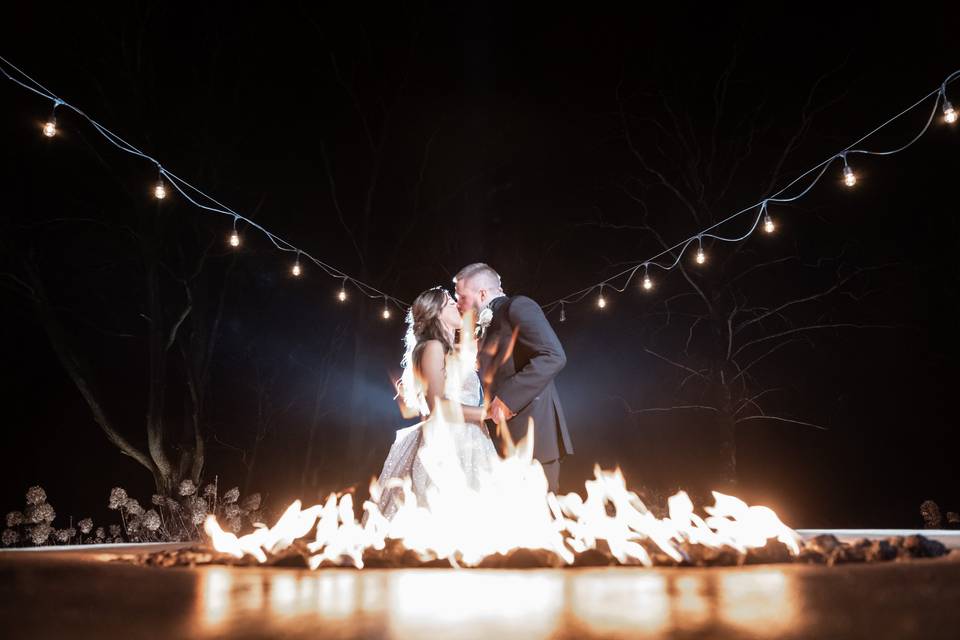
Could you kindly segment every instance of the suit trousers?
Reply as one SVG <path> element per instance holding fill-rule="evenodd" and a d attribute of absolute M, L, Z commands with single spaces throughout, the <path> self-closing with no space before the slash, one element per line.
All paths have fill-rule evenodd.
<path fill-rule="evenodd" d="M 559 494 L 560 458 L 545 462 L 540 462 L 548 482 L 548 489 L 555 494 Z"/>

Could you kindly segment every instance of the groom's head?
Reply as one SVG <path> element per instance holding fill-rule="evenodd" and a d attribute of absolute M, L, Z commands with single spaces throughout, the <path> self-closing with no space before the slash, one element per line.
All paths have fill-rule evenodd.
<path fill-rule="evenodd" d="M 477 313 L 481 310 L 493 299 L 503 294 L 500 276 L 494 269 L 483 263 L 475 263 L 462 268 L 452 281 L 455 283 L 458 307 L 459 311 L 463 314 L 470 310 Z"/>

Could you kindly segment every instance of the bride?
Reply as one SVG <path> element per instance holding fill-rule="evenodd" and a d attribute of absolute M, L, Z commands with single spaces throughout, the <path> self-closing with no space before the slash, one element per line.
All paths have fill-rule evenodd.
<path fill-rule="evenodd" d="M 430 507 L 430 489 L 452 473 L 474 491 L 479 489 L 481 478 L 492 469 L 497 453 L 484 421 L 485 413 L 482 390 L 476 367 L 476 348 L 472 335 L 462 335 L 460 348 L 455 343 L 456 333 L 464 324 L 455 302 L 443 288 L 437 287 L 419 294 L 407 315 L 406 352 L 402 362 L 404 368 L 399 390 L 403 403 L 411 412 L 418 413 L 424 421 L 398 431 L 377 482 L 382 491 L 378 503 L 381 514 L 389 520 L 394 516 L 403 498 L 402 483 L 407 477 L 419 506 Z M 472 332 L 472 327 L 466 327 L 463 332 Z M 424 445 L 429 442 L 432 446 L 426 451 Z"/>

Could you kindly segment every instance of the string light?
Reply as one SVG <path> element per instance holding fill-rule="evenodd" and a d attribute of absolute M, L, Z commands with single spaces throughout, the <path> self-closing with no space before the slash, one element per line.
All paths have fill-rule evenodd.
<path fill-rule="evenodd" d="M 645 271 L 644 273 L 644 277 L 642 282 L 642 286 L 644 290 L 649 291 L 653 288 L 653 284 L 650 278 L 648 273 L 649 265 L 645 263 L 644 267 Z"/>
<path fill-rule="evenodd" d="M 386 297 L 384 300 L 384 308 L 382 314 L 383 319 L 385 320 L 389 320 L 391 316 L 391 313 L 388 306 L 388 300 Z"/>
<path fill-rule="evenodd" d="M 958 114 L 950 102 L 944 96 L 943 111 L 943 118 L 946 123 L 952 124 L 956 122 L 958 118 Z"/>
<path fill-rule="evenodd" d="M 946 86 L 960 78 L 960 69 L 950 74 L 941 85 L 851 144 L 847 148 L 800 173 L 777 191 L 763 200 L 733 213 L 691 236 L 642 261 L 638 261 L 602 281 L 585 287 L 544 305 L 546 312 L 558 305 L 573 304 L 582 301 L 601 285 L 613 286 L 619 291 L 623 291 L 635 275 L 640 265 L 653 264 L 666 271 L 674 270 L 680 263 L 689 245 L 696 239 L 701 246 L 703 237 L 709 237 L 726 243 L 736 243 L 747 239 L 756 229 L 756 222 L 744 235 L 729 237 L 715 234 L 711 232 L 754 210 L 767 202 L 794 203 L 809 194 L 823 177 L 831 164 L 839 157 L 844 160 L 843 180 L 849 186 L 855 186 L 857 178 L 847 161 L 847 154 L 890 156 L 901 152 L 913 146 L 928 130 L 942 106 L 944 119 L 960 119 L 960 115 L 946 102 Z M 930 107 L 929 116 L 919 132 L 904 144 L 891 150 L 869 150 L 858 147 L 892 124 L 928 102 L 932 98 L 937 98 Z M 767 214 L 763 219 L 765 231 L 769 233 L 777 227 Z M 702 264 L 707 260 L 700 245 L 696 261 Z M 625 277 L 626 281 L 623 289 L 611 284 Z M 672 257 L 672 262 L 664 263 L 658 262 L 666 256 Z"/>
<path fill-rule="evenodd" d="M 278 250 L 302 253 L 331 277 L 350 281 L 368 298 L 383 298 L 403 308 L 410 307 L 407 303 L 359 280 L 350 277 L 340 270 L 310 255 L 261 225 L 242 215 L 182 178 L 168 170 L 161 170 L 161 179 L 153 187 L 152 195 L 158 199 L 166 198 L 170 186 L 188 202 L 199 209 L 233 217 L 235 226 L 228 238 L 229 245 L 235 248 L 240 246 L 240 238 L 237 229 L 237 221 L 241 220 L 264 235 Z M 0 56 L 0 78 L 4 78 L 32 93 L 48 100 L 53 104 L 53 112 L 41 129 L 44 136 L 53 137 L 58 134 L 55 111 L 61 105 L 82 118 L 108 142 L 119 150 L 160 167 L 159 161 L 98 122 L 77 107 L 62 100 L 46 87 L 31 77 L 4 57 Z M 342 290 L 338 296 L 341 302 L 347 300 L 346 292 Z M 301 265 L 300 272 L 304 273 Z"/>
<path fill-rule="evenodd" d="M 240 238 L 236 229 L 237 217 L 234 218 L 233 228 L 232 232 L 229 238 L 229 245 L 235 248 L 240 246 Z"/>
<path fill-rule="evenodd" d="M 57 133 L 56 120 L 56 109 L 63 102 L 60 100 L 55 98 L 50 117 L 43 127 L 43 135 L 49 138 L 55 137 Z"/>
<path fill-rule="evenodd" d="M 604 296 L 603 295 L 603 289 L 601 285 L 600 293 L 597 300 L 597 304 L 598 308 L 603 309 L 608 305 Z"/>
<path fill-rule="evenodd" d="M 856 185 L 857 179 L 851 167 L 845 165 L 843 172 L 845 186 L 852 187 Z"/>
<path fill-rule="evenodd" d="M 769 234 L 775 232 L 775 226 L 773 221 L 769 214 L 766 203 L 765 201 L 762 206 L 763 211 L 764 215 L 764 228 L 765 232 Z"/>
<path fill-rule="evenodd" d="M 299 252 L 298 252 L 296 261 L 292 267 L 291 272 L 294 277 L 299 277 L 301 274 L 301 268 L 299 258 Z"/>
<path fill-rule="evenodd" d="M 828 165 L 839 155 L 844 159 L 843 179 L 846 186 L 853 187 L 858 179 L 847 162 L 847 154 L 855 153 L 888 156 L 901 152 L 915 144 L 929 128 L 935 118 L 938 108 L 942 108 L 944 121 L 951 124 L 957 122 L 958 114 L 946 97 L 946 87 L 960 77 L 959 70 L 947 76 L 939 87 L 862 137 L 841 152 L 801 173 L 767 200 L 774 202 L 795 202 L 810 192 L 823 176 Z M 0 55 L 0 74 L 21 87 L 52 102 L 54 113 L 60 104 L 82 117 L 108 142 L 122 151 L 160 166 L 158 161 L 91 118 L 78 108 L 66 102 Z M 170 185 L 190 203 L 200 209 L 234 217 L 234 229 L 229 239 L 230 246 L 237 247 L 241 244 L 236 228 L 237 219 L 241 219 L 255 229 L 263 233 L 278 250 L 300 252 L 299 249 L 262 226 L 236 212 L 170 171 L 162 171 Z M 856 147 L 935 96 L 929 118 L 919 133 L 906 144 L 890 151 L 874 151 Z M 684 250 L 695 237 L 698 241 L 697 263 L 702 264 L 707 260 L 702 248 L 703 235 L 725 242 L 739 242 L 747 238 L 755 228 L 741 237 L 723 237 L 709 232 L 756 208 L 755 204 L 734 213 L 645 261 L 668 271 L 674 269 L 683 257 Z M 631 266 L 622 272 L 545 306 L 546 311 L 558 304 L 573 303 L 581 300 L 599 285 L 607 284 L 625 275 L 629 284 L 638 266 Z M 363 282 L 349 278 L 369 298 L 383 297 L 385 301 L 384 318 L 390 318 L 387 304 L 391 299 L 403 308 L 409 305 Z M 306 255 L 332 277 L 349 279 L 344 273 L 307 254 Z M 43 128 L 43 133 L 47 138 L 57 135 L 56 118 L 52 115 Z M 797 194 L 790 197 L 783 195 L 812 175 L 811 181 Z M 656 260 L 679 250 L 672 265 L 661 265 Z M 772 221 L 767 214 L 764 218 L 764 229 L 771 233 Z M 601 293 L 598 305 L 602 308 L 607 304 Z M 339 297 L 342 302 L 347 297 L 342 287 Z M 159 190 L 162 180 L 155 187 L 154 196 Z"/>
<path fill-rule="evenodd" d="M 159 169 L 159 173 L 158 180 L 154 188 L 154 197 L 158 200 L 162 200 L 167 196 L 166 191 L 163 179 L 163 173 L 162 169 Z"/>
<path fill-rule="evenodd" d="M 847 161 L 846 154 L 842 155 L 844 163 L 843 174 L 844 182 L 847 187 L 852 187 L 856 185 L 857 179 L 855 174 L 852 169 L 849 165 Z"/>
<path fill-rule="evenodd" d="M 561 304 L 560 316 L 559 321 L 561 322 L 565 322 L 566 320 L 565 307 Z"/>
<path fill-rule="evenodd" d="M 342 285 L 342 286 L 337 296 L 339 301 L 342 303 L 346 301 L 347 299 L 347 294 L 345 289 L 345 285 Z"/>

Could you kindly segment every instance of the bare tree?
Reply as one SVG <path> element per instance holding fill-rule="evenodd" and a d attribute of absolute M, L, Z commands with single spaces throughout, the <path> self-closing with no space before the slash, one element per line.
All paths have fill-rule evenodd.
<path fill-rule="evenodd" d="M 703 266 L 691 262 L 692 249 L 681 257 L 670 249 L 677 236 L 715 223 L 729 216 L 728 197 L 741 178 L 756 175 L 758 165 L 771 167 L 761 194 L 745 192 L 742 199 L 770 196 L 787 175 L 788 162 L 813 126 L 814 118 L 837 100 L 821 97 L 828 72 L 815 81 L 799 114 L 798 124 L 777 153 L 762 150 L 770 126 L 760 121 L 762 105 L 740 119 L 730 112 L 730 91 L 736 68 L 734 59 L 723 71 L 711 90 L 712 119 L 698 118 L 690 106 L 698 100 L 659 93 L 626 94 L 623 80 L 616 90 L 617 121 L 634 168 L 618 185 L 632 207 L 639 210 L 636 220 L 614 225 L 601 217 L 586 224 L 603 228 L 638 232 L 654 241 L 653 253 L 665 250 L 664 264 L 676 262 L 679 275 L 668 280 L 672 290 L 643 313 L 644 352 L 672 373 L 674 402 L 664 407 L 627 408 L 633 414 L 676 412 L 701 413 L 718 427 L 723 478 L 733 484 L 737 476 L 737 427 L 753 420 L 822 429 L 826 427 L 783 410 L 782 390 L 772 381 L 791 377 L 764 365 L 789 362 L 781 359 L 799 345 L 813 346 L 818 335 L 837 330 L 893 327 L 842 317 L 844 300 L 856 301 L 869 294 L 876 273 L 890 265 L 865 268 L 854 266 L 842 250 L 836 257 L 805 261 L 798 249 L 769 259 L 757 249 L 758 239 L 747 238 L 733 244 L 716 244 L 704 238 L 702 245 L 710 264 Z M 651 201 L 672 212 L 670 219 L 653 220 Z M 758 217 L 753 211 L 742 218 L 741 233 Z M 651 278 L 661 273 L 651 267 Z"/>
<path fill-rule="evenodd" d="M 158 492 L 167 494 L 183 479 L 199 481 L 205 465 L 205 403 L 233 262 L 218 270 L 214 234 L 200 224 L 178 225 L 180 205 L 175 197 L 153 204 L 146 202 L 142 190 L 131 191 L 124 170 L 101 156 L 102 140 L 82 128 L 69 131 L 128 199 L 119 207 L 121 223 L 67 216 L 9 229 L 10 271 L 3 274 L 5 282 L 27 298 L 61 365 L 83 397 L 95 421 L 109 441 L 152 473 Z M 122 264 L 129 291 L 123 298 L 92 285 L 92 295 L 111 298 L 103 311 L 125 318 L 121 330 L 107 328 L 104 318 L 87 322 L 86 309 L 72 308 L 51 285 L 62 278 L 44 257 L 52 255 L 54 243 L 40 244 L 41 231 L 65 224 L 103 230 L 96 243 L 109 247 L 109 259 Z M 134 126 L 152 153 L 157 151 L 150 138 L 164 138 L 155 128 L 136 120 L 154 104 L 152 89 L 160 62 L 149 57 L 144 46 L 154 6 L 131 7 L 118 21 L 119 33 L 111 32 L 103 41 L 116 43 L 115 60 L 125 84 L 112 98 L 99 81 L 97 71 L 91 70 L 88 77 L 102 99 L 98 108 L 107 112 L 118 129 Z M 119 417 L 121 401 L 93 366 L 106 358 L 90 349 L 85 330 L 125 341 L 143 341 L 146 370 L 145 438 L 133 436 L 128 420 Z M 179 394 L 181 380 L 186 391 L 182 398 L 185 420 L 181 426 L 169 418 L 172 394 Z M 216 78 L 220 47 L 214 33 L 210 67 L 202 70 Z M 104 274 L 93 271 L 84 275 L 82 265 L 70 264 L 74 276 L 98 279 Z M 216 98 L 213 83 L 202 83 L 212 103 Z M 144 325 L 133 328 L 125 319 L 137 315 Z M 89 204 L 70 202 L 81 209 Z M 217 150 L 225 154 L 229 150 L 222 145 Z M 120 107 L 132 103 L 139 108 Z"/>
<path fill-rule="evenodd" d="M 204 399 L 210 376 L 210 365 L 219 334 L 219 324 L 225 303 L 226 280 L 212 287 L 204 271 L 210 248 L 209 243 L 186 275 L 179 275 L 163 263 L 157 240 L 162 234 L 160 227 L 137 231 L 128 228 L 122 232 L 127 244 L 132 236 L 142 255 L 144 294 L 142 318 L 145 330 L 112 331 L 91 323 L 98 332 L 125 341 L 142 337 L 145 344 L 147 368 L 146 447 L 140 447 L 125 434 L 110 408 L 115 401 L 106 385 L 99 383 L 90 362 L 92 356 L 79 347 L 81 328 L 64 324 L 66 319 L 74 320 L 83 313 L 63 307 L 51 298 L 36 249 L 18 252 L 7 246 L 9 256 L 19 256 L 21 275 L 13 271 L 4 273 L 5 281 L 27 298 L 59 361 L 85 401 L 96 423 L 110 442 L 151 472 L 158 492 L 168 493 L 184 478 L 199 482 L 204 460 Z M 183 358 L 187 392 L 184 403 L 189 418 L 186 431 L 182 433 L 165 417 L 171 376 L 171 352 Z M 166 214 L 157 211 L 145 217 L 161 227 Z M 171 284 L 176 280 L 182 287 L 181 296 L 173 296 Z"/>

